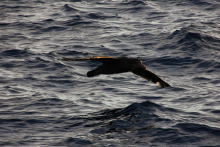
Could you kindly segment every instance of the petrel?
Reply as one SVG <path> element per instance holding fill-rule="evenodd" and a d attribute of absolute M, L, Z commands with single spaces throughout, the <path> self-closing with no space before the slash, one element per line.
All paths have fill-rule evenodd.
<path fill-rule="evenodd" d="M 102 65 L 101 65 L 93 70 L 88 72 L 87 71 L 87 76 L 90 77 L 91 77 L 102 74 L 115 74 L 127 72 L 131 72 L 137 75 L 154 83 L 157 83 L 160 87 L 164 88 L 165 87 L 169 87 L 170 85 L 158 76 L 151 71 L 146 68 L 144 64 L 142 64 L 142 61 L 136 58 L 120 57 L 99 56 L 98 56 L 94 57 L 82 58 L 64 58 L 61 60 L 68 61 L 78 61 L 89 60 L 102 62 Z"/>

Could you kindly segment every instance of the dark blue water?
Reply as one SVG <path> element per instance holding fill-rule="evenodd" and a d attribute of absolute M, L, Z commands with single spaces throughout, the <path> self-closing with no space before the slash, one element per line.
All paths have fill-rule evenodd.
<path fill-rule="evenodd" d="M 0 145 L 9 147 L 16 146 L 39 146 L 43 147 L 54 146 L 66 146 L 70 147 L 93 146 L 163 146 L 216 147 L 220 146 L 220 75 L 220 0 L 214 0 L 118 0 L 105 0 L 101 1 L 95 0 L 37 0 L 33 1 L 17 0 L 5 0 L 0 2 Z M 148 69 L 153 71 L 173 86 L 162 89 L 157 85 L 130 73 L 110 75 L 102 75 L 91 78 L 86 77 L 86 72 L 97 67 L 100 63 L 88 61 L 76 62 L 63 62 L 61 57 L 87 57 L 100 55 L 133 57 L 141 59 Z"/>

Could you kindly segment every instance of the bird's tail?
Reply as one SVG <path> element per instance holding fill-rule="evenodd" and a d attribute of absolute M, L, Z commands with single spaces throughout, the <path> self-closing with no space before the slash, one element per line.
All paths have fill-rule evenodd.
<path fill-rule="evenodd" d="M 92 77 L 96 75 L 97 75 L 95 71 L 93 70 L 88 72 L 87 73 L 87 77 Z"/>
<path fill-rule="evenodd" d="M 102 74 L 102 65 L 100 66 L 95 69 L 91 71 L 87 72 L 87 77 L 91 77 Z"/>

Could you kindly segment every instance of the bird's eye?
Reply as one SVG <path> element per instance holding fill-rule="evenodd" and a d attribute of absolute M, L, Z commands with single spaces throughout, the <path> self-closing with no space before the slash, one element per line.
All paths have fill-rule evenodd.
<path fill-rule="evenodd" d="M 135 60 L 135 63 L 139 63 L 139 60 Z"/>

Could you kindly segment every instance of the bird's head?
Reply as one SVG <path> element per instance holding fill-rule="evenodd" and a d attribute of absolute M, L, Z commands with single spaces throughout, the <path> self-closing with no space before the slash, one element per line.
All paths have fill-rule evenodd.
<path fill-rule="evenodd" d="M 131 65 L 133 69 L 136 68 L 141 68 L 145 69 L 146 68 L 144 64 L 142 64 L 142 61 L 138 59 L 131 59 Z"/>

